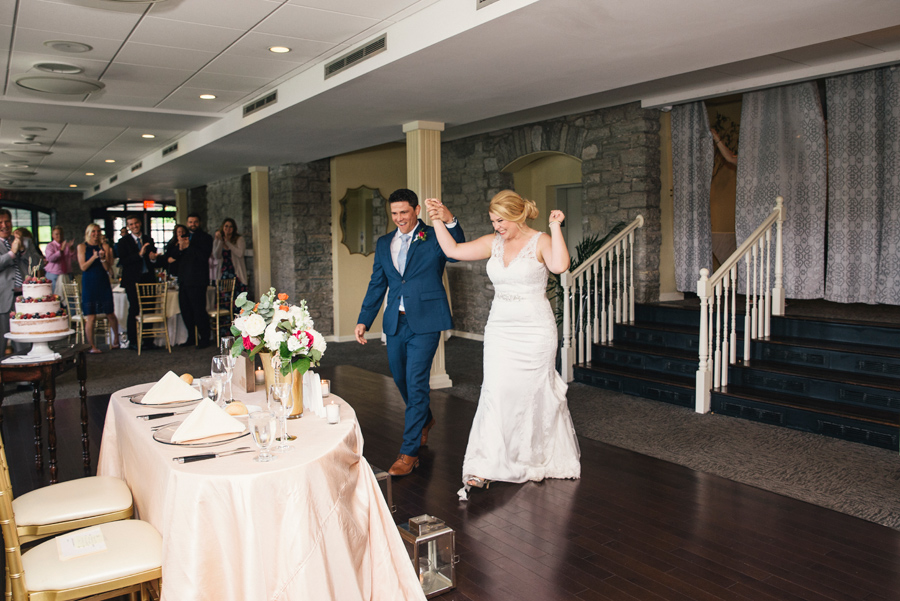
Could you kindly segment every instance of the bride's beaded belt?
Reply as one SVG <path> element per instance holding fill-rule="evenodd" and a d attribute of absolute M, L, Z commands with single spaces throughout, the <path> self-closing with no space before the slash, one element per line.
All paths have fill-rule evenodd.
<path fill-rule="evenodd" d="M 546 298 L 545 294 L 541 293 L 529 294 L 513 294 L 501 292 L 496 292 L 494 298 L 496 300 L 516 302 L 527 301 L 539 301 Z"/>

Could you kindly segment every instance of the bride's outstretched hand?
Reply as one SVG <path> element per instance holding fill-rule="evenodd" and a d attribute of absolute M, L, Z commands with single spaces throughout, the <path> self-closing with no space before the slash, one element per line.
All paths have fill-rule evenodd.
<path fill-rule="evenodd" d="M 425 203 L 427 211 L 429 216 L 432 221 L 442 221 L 443 209 L 443 205 L 439 200 L 435 199 L 426 199 Z"/>

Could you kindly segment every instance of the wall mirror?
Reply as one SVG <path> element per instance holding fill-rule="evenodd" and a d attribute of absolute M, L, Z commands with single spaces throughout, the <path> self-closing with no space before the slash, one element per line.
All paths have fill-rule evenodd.
<path fill-rule="evenodd" d="M 340 201 L 341 209 L 340 223 L 342 232 L 342 243 L 347 247 L 351 254 L 355 253 L 368 255 L 374 252 L 377 238 L 387 233 L 388 221 L 388 215 L 385 206 L 386 202 L 379 190 L 363 186 L 353 189 L 349 189 Z"/>

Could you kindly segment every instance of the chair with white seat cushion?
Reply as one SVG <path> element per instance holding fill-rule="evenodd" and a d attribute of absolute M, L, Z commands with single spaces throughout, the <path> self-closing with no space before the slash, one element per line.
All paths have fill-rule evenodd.
<path fill-rule="evenodd" d="M 150 583 L 161 580 L 162 539 L 158 531 L 149 524 L 138 520 L 123 520 L 101 524 L 91 528 L 100 528 L 106 549 L 61 561 L 57 538 L 43 542 L 23 553 L 21 550 L 4 447 L 0 436 L 0 515 L 0 527 L 4 540 L 7 575 L 6 598 L 15 601 L 63 601 L 88 598 L 107 599 L 117 596 L 139 593 L 142 601 L 149 601 L 151 592 Z M 58 489 L 60 485 L 53 485 L 50 490 Z M 83 529 L 69 534 L 80 533 Z"/>
<path fill-rule="evenodd" d="M 35 490 L 13 499 L 12 506 L 16 519 L 19 542 L 23 544 L 46 537 L 98 524 L 130 518 L 133 514 L 133 504 L 131 492 L 125 482 L 118 478 L 103 476 L 97 476 L 68 481 Z"/>

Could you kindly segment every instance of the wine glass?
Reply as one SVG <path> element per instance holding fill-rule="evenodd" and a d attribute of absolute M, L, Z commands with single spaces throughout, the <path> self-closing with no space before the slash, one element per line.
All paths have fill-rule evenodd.
<path fill-rule="evenodd" d="M 222 355 L 217 355 L 212 358 L 211 369 L 211 377 L 215 380 L 218 400 L 217 404 L 223 408 L 225 407 L 223 384 L 231 371 L 231 367 L 226 360 L 226 356 Z"/>
<path fill-rule="evenodd" d="M 287 442 L 296 439 L 287 433 L 287 418 L 293 407 L 293 402 L 292 387 L 290 382 L 280 382 L 272 385 L 272 389 L 276 415 L 278 415 L 281 426 L 281 432 L 280 443 L 273 450 L 281 452 L 288 452 L 293 451 L 293 447 L 287 445 Z"/>
<path fill-rule="evenodd" d="M 267 462 L 276 459 L 269 451 L 269 447 L 273 439 L 276 427 L 275 417 L 271 412 L 261 411 L 253 412 L 249 417 L 249 424 L 253 440 L 260 449 L 260 454 L 253 460 L 259 462 Z"/>
<path fill-rule="evenodd" d="M 220 343 L 220 353 L 224 355 L 231 355 L 231 350 L 235 340 L 234 336 L 229 335 L 221 336 Z"/>
<path fill-rule="evenodd" d="M 232 393 L 232 386 L 233 370 L 236 363 L 236 358 L 227 353 L 226 354 L 218 355 L 213 359 L 219 358 L 225 366 L 226 373 L 225 382 L 227 385 L 227 390 L 225 393 L 225 403 L 229 403 L 234 401 Z"/>

